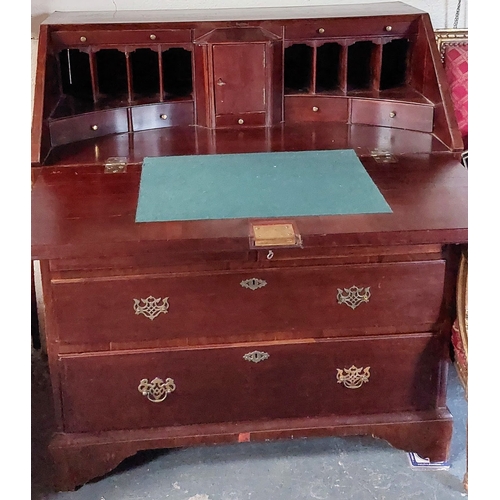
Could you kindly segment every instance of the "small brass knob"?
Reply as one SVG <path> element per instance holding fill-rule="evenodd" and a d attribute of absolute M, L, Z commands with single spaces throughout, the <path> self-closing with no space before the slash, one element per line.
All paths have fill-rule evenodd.
<path fill-rule="evenodd" d="M 157 36 L 155 34 L 151 34 L 150 37 L 151 40 L 156 40 Z"/>
<path fill-rule="evenodd" d="M 81 36 L 80 39 L 81 42 L 86 42 L 87 40 L 87 38 L 85 36 Z"/>
<path fill-rule="evenodd" d="M 91 126 L 91 129 L 94 131 L 98 130 L 98 125 L 95 124 Z"/>
<path fill-rule="evenodd" d="M 244 120 L 240 118 L 238 121 L 238 124 L 242 125 L 243 123 L 244 125 Z"/>
<path fill-rule="evenodd" d="M 389 32 L 392 31 L 392 26 L 389 25 L 384 27 L 385 31 Z"/>
<path fill-rule="evenodd" d="M 318 112 L 319 110 L 319 108 L 317 106 L 313 106 L 312 109 L 313 112 Z"/>
<path fill-rule="evenodd" d="M 168 116 L 165 114 L 161 114 L 160 117 L 160 119 L 165 120 L 166 120 Z"/>
<path fill-rule="evenodd" d="M 392 118 L 396 117 L 396 112 L 392 111 L 389 113 L 390 118 Z"/>
<path fill-rule="evenodd" d="M 326 31 L 325 30 L 324 28 L 320 28 L 316 31 L 320 34 L 322 34 Z"/>

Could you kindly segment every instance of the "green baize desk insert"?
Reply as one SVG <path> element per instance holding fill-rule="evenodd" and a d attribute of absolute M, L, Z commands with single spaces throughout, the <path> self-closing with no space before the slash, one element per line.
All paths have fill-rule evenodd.
<path fill-rule="evenodd" d="M 164 157 L 146 157 L 143 162 L 136 216 L 136 222 L 147 222 L 251 218 L 265 218 L 377 213 L 392 213 L 391 209 L 353 150 L 329 150 L 323 151 L 278 152 L 176 156 Z"/>

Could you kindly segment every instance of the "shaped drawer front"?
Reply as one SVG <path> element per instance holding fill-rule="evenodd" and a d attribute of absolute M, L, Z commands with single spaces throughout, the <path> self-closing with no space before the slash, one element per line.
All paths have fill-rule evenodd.
<path fill-rule="evenodd" d="M 79 432 L 167 426 L 282 418 L 305 418 L 313 416 L 369 414 L 384 412 L 428 410 L 436 407 L 440 360 L 445 355 L 436 337 L 428 333 L 402 336 L 369 337 L 363 340 L 341 340 L 284 344 L 255 344 L 232 347 L 142 351 L 131 353 L 100 354 L 62 357 L 63 389 L 62 400 L 66 432 Z"/>
<path fill-rule="evenodd" d="M 300 123 L 306 121 L 336 122 L 347 123 L 349 115 L 348 108 L 349 103 L 347 98 L 339 97 L 298 96 L 287 96 L 285 99 L 285 121 L 288 123 Z"/>
<path fill-rule="evenodd" d="M 56 146 L 93 138 L 109 134 L 121 133 L 128 132 L 127 111 L 125 108 L 119 108 L 83 114 L 76 116 L 52 121 L 49 125 L 52 145 Z"/>
<path fill-rule="evenodd" d="M 225 336 L 252 335 L 264 332 L 328 330 L 328 335 L 334 335 L 338 332 L 361 331 L 370 326 L 387 332 L 430 331 L 438 319 L 442 302 L 445 262 L 437 261 L 294 268 L 256 269 L 247 271 L 192 273 L 172 275 L 128 275 L 112 277 L 53 280 L 54 311 L 59 329 L 60 344 L 95 344 L 191 338 L 194 344 L 198 338 L 223 340 Z"/>
<path fill-rule="evenodd" d="M 176 102 L 174 103 L 169 103 L 155 104 L 132 107 L 131 111 L 133 130 L 136 131 L 185 125 L 193 125 L 193 102 Z"/>
<path fill-rule="evenodd" d="M 404 129 L 425 132 L 432 132 L 433 128 L 433 120 L 434 110 L 432 105 L 407 103 L 399 103 L 391 101 L 372 100 L 362 99 L 353 99 L 351 109 L 351 122 L 354 124 L 363 124 Z"/>

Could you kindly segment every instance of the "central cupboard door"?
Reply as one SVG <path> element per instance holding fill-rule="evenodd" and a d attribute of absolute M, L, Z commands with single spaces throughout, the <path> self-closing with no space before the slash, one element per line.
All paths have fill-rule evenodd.
<path fill-rule="evenodd" d="M 213 56 L 215 104 L 216 115 L 238 115 L 246 113 L 265 113 L 266 107 L 266 43 L 256 43 L 242 44 L 236 43 L 234 44 L 214 44 L 213 49 Z"/>

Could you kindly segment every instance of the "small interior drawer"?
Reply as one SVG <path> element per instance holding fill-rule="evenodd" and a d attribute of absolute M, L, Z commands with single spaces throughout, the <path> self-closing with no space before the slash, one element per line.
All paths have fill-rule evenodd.
<path fill-rule="evenodd" d="M 56 146 L 93 138 L 109 134 L 128 132 L 127 111 L 125 108 L 119 108 L 83 114 L 76 116 L 67 118 L 63 118 L 51 121 L 49 125 L 52 145 Z"/>
<path fill-rule="evenodd" d="M 74 31 L 66 30 L 54 31 L 51 36 L 53 42 L 57 44 L 69 47 L 95 45 L 145 44 L 162 43 L 171 43 L 190 42 L 191 38 L 191 30 L 159 29 L 153 28 L 149 30 L 78 30 Z"/>
<path fill-rule="evenodd" d="M 383 36 L 409 34 L 413 28 L 412 20 L 395 20 L 388 18 L 362 18 L 349 19 L 349 23 L 344 19 L 321 19 L 306 21 L 296 21 L 285 26 L 285 39 L 289 40 L 306 39 L 315 39 L 345 37 L 352 36 L 354 22 L 357 36 Z"/>
<path fill-rule="evenodd" d="M 351 123 L 356 124 L 362 124 L 412 130 L 423 132 L 432 132 L 433 128 L 433 120 L 434 110 L 433 105 L 408 103 L 401 103 L 390 101 L 362 99 L 352 99 L 351 114 Z"/>
<path fill-rule="evenodd" d="M 436 406 L 440 360 L 443 352 L 437 338 L 429 333 L 415 335 L 372 337 L 362 340 L 351 339 L 289 343 L 251 344 L 228 347 L 141 351 L 81 356 L 65 356 L 61 358 L 63 382 L 62 402 L 66 432 L 87 432 L 265 419 L 337 415 L 368 415 L 381 412 L 430 410 Z"/>
<path fill-rule="evenodd" d="M 165 103 L 131 107 L 131 111 L 133 130 L 136 131 L 186 125 L 193 125 L 193 101 L 187 102 Z"/>
<path fill-rule="evenodd" d="M 266 112 L 247 112 L 249 113 L 227 114 L 216 115 L 215 119 L 216 123 L 216 127 L 227 128 L 252 127 L 253 126 L 264 126 L 266 123 Z"/>
<path fill-rule="evenodd" d="M 346 123 L 349 117 L 348 106 L 348 99 L 341 97 L 298 96 L 287 96 L 285 99 L 285 121 L 289 123 L 314 122 L 339 122 Z"/>

